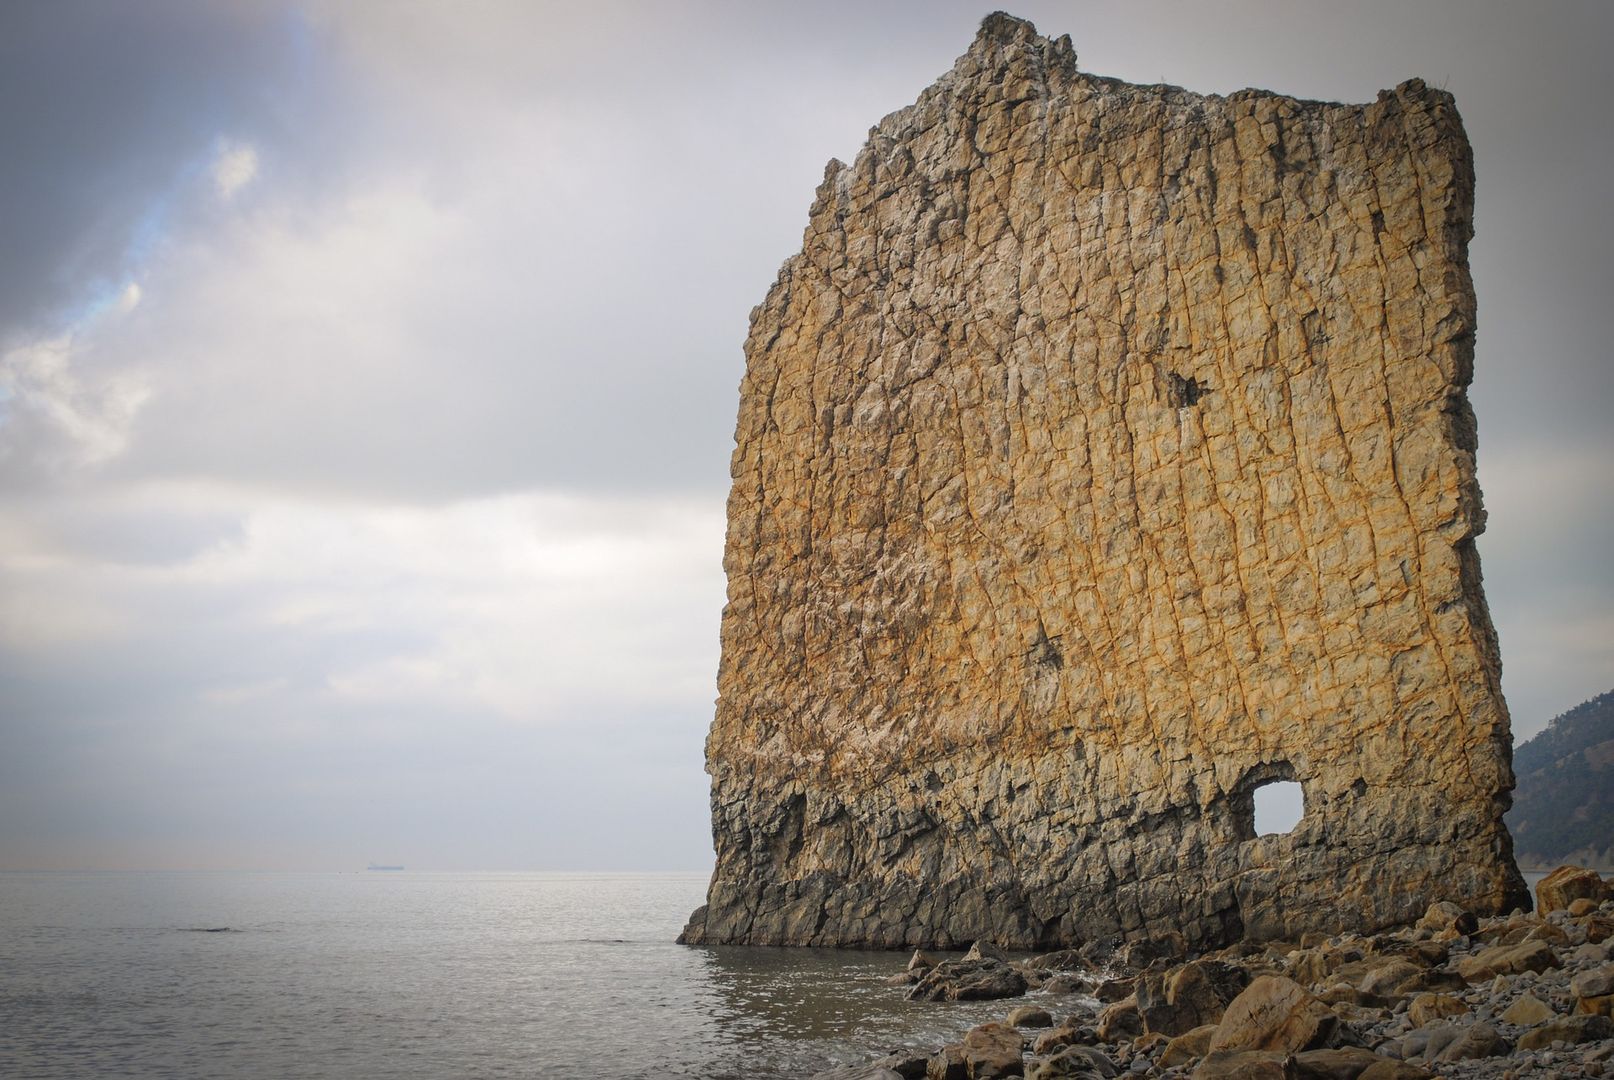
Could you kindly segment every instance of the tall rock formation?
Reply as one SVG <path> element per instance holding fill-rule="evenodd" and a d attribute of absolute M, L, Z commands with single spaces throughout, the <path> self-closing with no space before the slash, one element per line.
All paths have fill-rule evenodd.
<path fill-rule="evenodd" d="M 1176 927 L 1195 943 L 1394 923 L 1445 897 L 1486 913 L 1528 903 L 1502 822 L 1511 785 L 1509 723 L 1473 539 L 1483 524 L 1469 402 L 1475 308 L 1467 262 L 1473 179 L 1471 155 L 1450 95 L 1411 80 L 1366 106 L 1304 102 L 1256 90 L 1214 97 L 1080 74 L 1070 42 L 998 13 L 947 75 L 875 128 L 853 166 L 830 162 L 803 243 L 751 319 L 732 471 L 718 707 L 707 746 L 718 867 L 682 941 L 885 947 L 958 944 L 979 936 L 1019 948 Z M 1282 778 L 1304 786 L 1305 817 L 1288 835 L 1255 836 L 1251 792 Z"/>

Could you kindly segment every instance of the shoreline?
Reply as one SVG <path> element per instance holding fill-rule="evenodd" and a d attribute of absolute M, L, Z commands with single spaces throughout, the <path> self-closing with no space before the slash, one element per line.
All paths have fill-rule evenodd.
<path fill-rule="evenodd" d="M 1593 869 L 1567 866 L 1546 873 L 1535 888 L 1537 910 L 1480 919 L 1453 903 L 1437 902 L 1415 923 L 1376 934 L 1305 935 L 1300 942 L 1246 942 L 1198 955 L 1185 955 L 1171 935 L 1131 942 L 1105 941 L 1018 960 L 981 941 L 960 959 L 939 960 L 920 951 L 886 981 L 919 1001 L 1003 1000 L 1003 1019 L 976 1025 L 946 1045 L 903 1048 L 874 1061 L 819 1071 L 811 1080 L 961 1080 L 1147 1077 L 1177 1077 L 1195 1080 L 1519 1080 L 1526 1077 L 1614 1077 L 1614 883 Z"/>

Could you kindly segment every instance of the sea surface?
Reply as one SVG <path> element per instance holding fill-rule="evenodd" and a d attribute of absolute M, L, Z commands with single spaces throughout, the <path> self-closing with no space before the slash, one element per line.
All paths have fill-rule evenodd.
<path fill-rule="evenodd" d="M 905 967 L 905 954 L 822 950 L 682 947 L 672 943 L 689 912 L 703 900 L 705 874 L 404 873 L 0 873 L 0 1076 L 7 1080 L 87 1078 L 412 1078 L 557 1077 L 591 1080 L 685 1077 L 783 1080 L 869 1059 L 904 1046 L 934 1047 L 1008 1011 L 1009 1003 L 912 1003 L 882 980 Z M 1074 1000 L 1028 995 L 1060 1015 Z"/>
<path fill-rule="evenodd" d="M 905 967 L 906 954 L 675 946 L 673 940 L 707 888 L 705 874 L 418 873 L 409 871 L 345 873 L 0 873 L 0 1078 L 434 1078 L 525 1077 L 631 1080 L 654 1077 L 795 1078 L 909 1045 L 936 1046 L 1007 1010 L 1006 1003 L 911 1003 L 881 980 Z"/>

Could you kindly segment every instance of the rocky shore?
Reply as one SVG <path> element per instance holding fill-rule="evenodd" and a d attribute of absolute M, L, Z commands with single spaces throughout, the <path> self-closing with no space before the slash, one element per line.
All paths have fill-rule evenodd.
<path fill-rule="evenodd" d="M 1182 1077 L 1197 1080 L 1463 1080 L 1614 1076 L 1614 882 L 1583 868 L 1565 865 L 1537 884 L 1536 912 L 1480 919 L 1452 902 L 1435 902 L 1415 924 L 1380 934 L 1305 935 L 1299 942 L 1246 943 L 1194 956 L 1176 932 L 1127 942 L 1105 940 L 1050 954 L 1014 960 L 988 942 L 979 942 L 961 959 L 940 960 L 919 951 L 890 981 L 916 1000 L 1030 999 L 1007 1010 L 1003 1020 L 975 1026 L 948 1046 L 899 1049 L 878 1061 L 817 1073 L 812 1080 L 990 1080 L 1000 1078 L 1112 1080 L 1117 1077 Z"/>

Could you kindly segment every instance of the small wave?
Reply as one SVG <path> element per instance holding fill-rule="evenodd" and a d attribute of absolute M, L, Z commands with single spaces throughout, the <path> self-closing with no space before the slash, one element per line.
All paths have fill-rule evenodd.
<path fill-rule="evenodd" d="M 184 927 L 178 928 L 180 932 L 209 933 L 243 933 L 241 929 L 225 926 L 223 927 Z"/>

